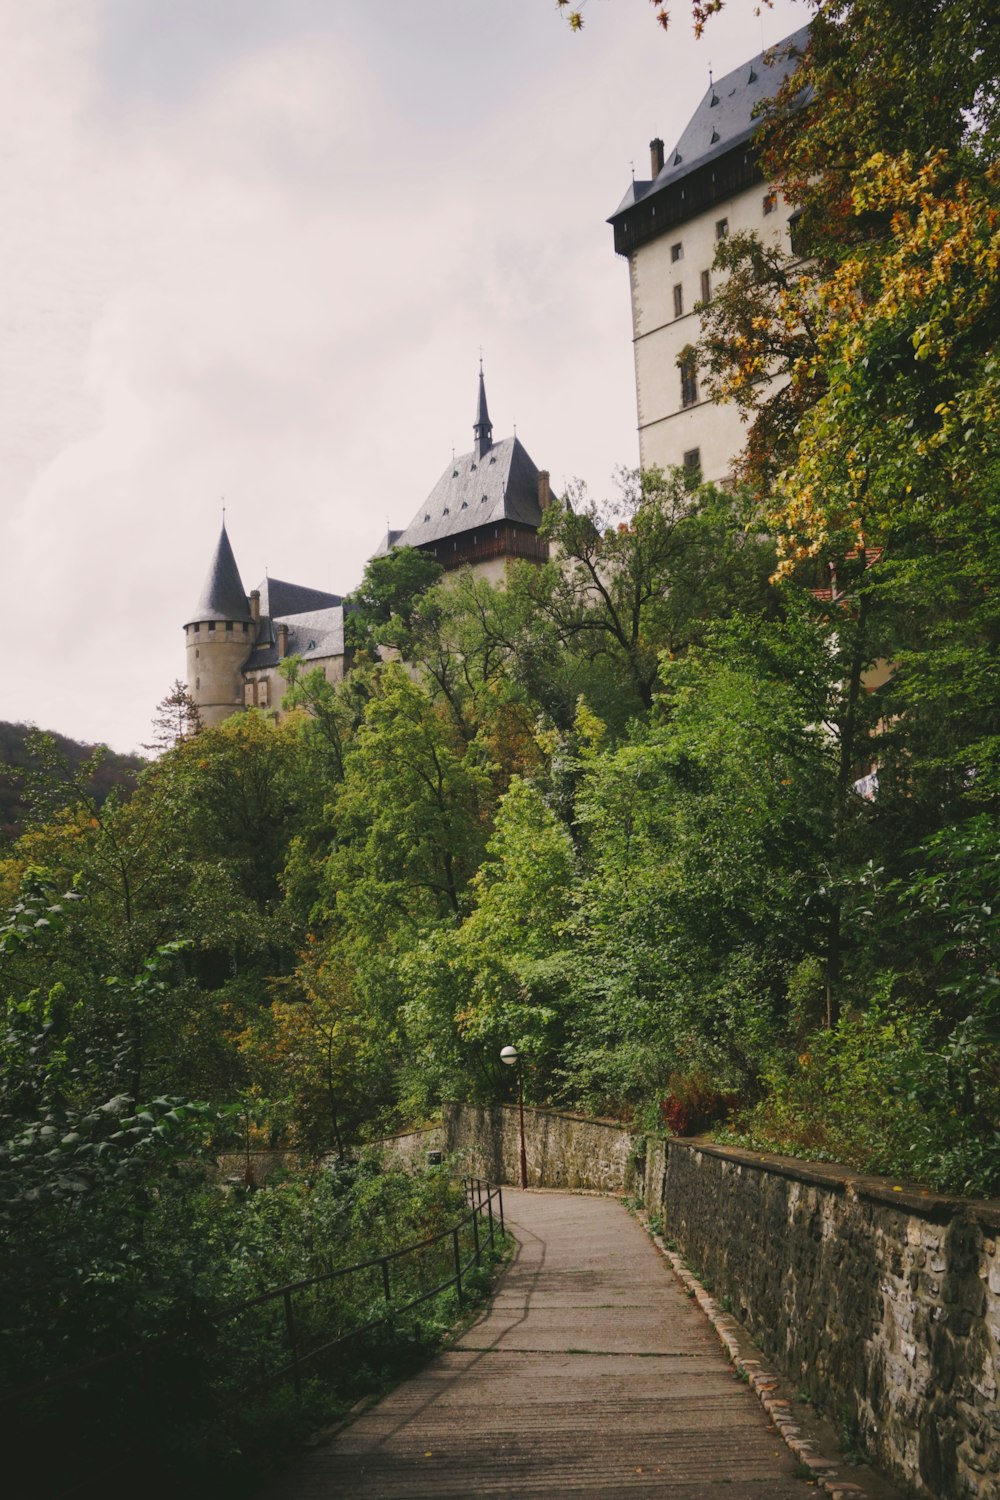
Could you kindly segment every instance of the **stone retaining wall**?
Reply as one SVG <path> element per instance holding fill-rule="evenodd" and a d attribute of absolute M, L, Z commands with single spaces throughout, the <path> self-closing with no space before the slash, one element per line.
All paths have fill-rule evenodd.
<path fill-rule="evenodd" d="M 412 1169 L 423 1169 L 427 1164 L 427 1152 L 444 1150 L 444 1132 L 442 1127 L 435 1125 L 381 1139 L 371 1144 L 381 1151 L 387 1164 Z"/>
<path fill-rule="evenodd" d="M 873 1463 L 919 1500 L 1000 1500 L 1000 1202 L 978 1203 L 904 1189 L 890 1180 L 860 1176 L 844 1169 L 695 1142 L 632 1136 L 625 1127 L 547 1111 L 524 1110 L 529 1185 L 634 1194 L 666 1221 L 664 1233 L 784 1373 L 845 1431 L 856 1434 Z M 446 1149 L 463 1154 L 469 1170 L 501 1183 L 518 1182 L 517 1107 L 453 1105 L 444 1110 Z"/>
<path fill-rule="evenodd" d="M 622 1126 L 528 1107 L 524 1108 L 526 1160 L 529 1186 L 605 1191 L 611 1193 L 636 1192 L 639 1185 L 632 1134 Z M 497 1183 L 515 1184 L 519 1182 L 519 1127 L 517 1106 L 444 1105 L 445 1144 L 449 1153 L 460 1153 L 469 1172 Z"/>
<path fill-rule="evenodd" d="M 667 1234 L 720 1300 L 727 1299 L 756 1342 L 831 1418 L 857 1433 L 873 1462 L 914 1494 L 931 1500 L 1000 1497 L 1000 1410 L 996 1401 L 1000 1368 L 1000 1203 L 977 1203 L 902 1190 L 890 1180 L 860 1177 L 845 1170 L 699 1143 L 669 1142 L 663 1193 L 649 1204 L 664 1210 Z"/>

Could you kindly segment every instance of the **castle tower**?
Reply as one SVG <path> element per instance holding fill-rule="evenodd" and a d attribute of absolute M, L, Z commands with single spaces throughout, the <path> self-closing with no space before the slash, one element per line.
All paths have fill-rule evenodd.
<path fill-rule="evenodd" d="M 256 628 L 225 527 L 224 521 L 215 552 L 196 610 L 185 625 L 188 690 L 206 727 L 215 727 L 243 705 L 243 681 L 241 669 L 254 643 Z"/>

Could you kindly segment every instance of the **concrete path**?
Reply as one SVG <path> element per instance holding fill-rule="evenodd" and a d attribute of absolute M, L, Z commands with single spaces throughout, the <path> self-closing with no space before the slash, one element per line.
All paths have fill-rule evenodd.
<path fill-rule="evenodd" d="M 714 1332 L 636 1222 L 614 1199 L 504 1189 L 505 1210 L 520 1245 L 488 1309 L 447 1352 L 297 1464 L 269 1494 L 270 1500 L 395 1500 L 399 1497 L 532 1496 L 663 1496 L 670 1500 L 808 1500 L 810 1491 L 752 1393 L 732 1374 Z"/>

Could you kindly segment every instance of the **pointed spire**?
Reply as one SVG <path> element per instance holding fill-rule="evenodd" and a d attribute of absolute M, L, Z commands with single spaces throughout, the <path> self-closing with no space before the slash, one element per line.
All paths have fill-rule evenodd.
<path fill-rule="evenodd" d="M 196 610 L 188 623 L 207 621 L 249 621 L 251 617 L 248 603 L 224 522 Z"/>
<path fill-rule="evenodd" d="M 474 425 L 475 443 L 475 450 L 478 458 L 482 458 L 492 446 L 492 424 L 490 420 L 487 407 L 482 361 L 480 356 L 479 383 L 477 417 Z"/>

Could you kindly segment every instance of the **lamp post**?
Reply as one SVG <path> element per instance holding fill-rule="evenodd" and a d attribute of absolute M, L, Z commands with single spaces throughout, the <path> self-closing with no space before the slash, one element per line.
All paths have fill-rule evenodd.
<path fill-rule="evenodd" d="M 527 1173 L 523 1097 L 523 1071 L 519 1061 L 519 1056 L 516 1048 L 509 1045 L 502 1048 L 500 1054 L 501 1061 L 508 1066 L 517 1066 L 518 1086 L 520 1165 L 520 1186 L 523 1191 L 527 1188 Z"/>

